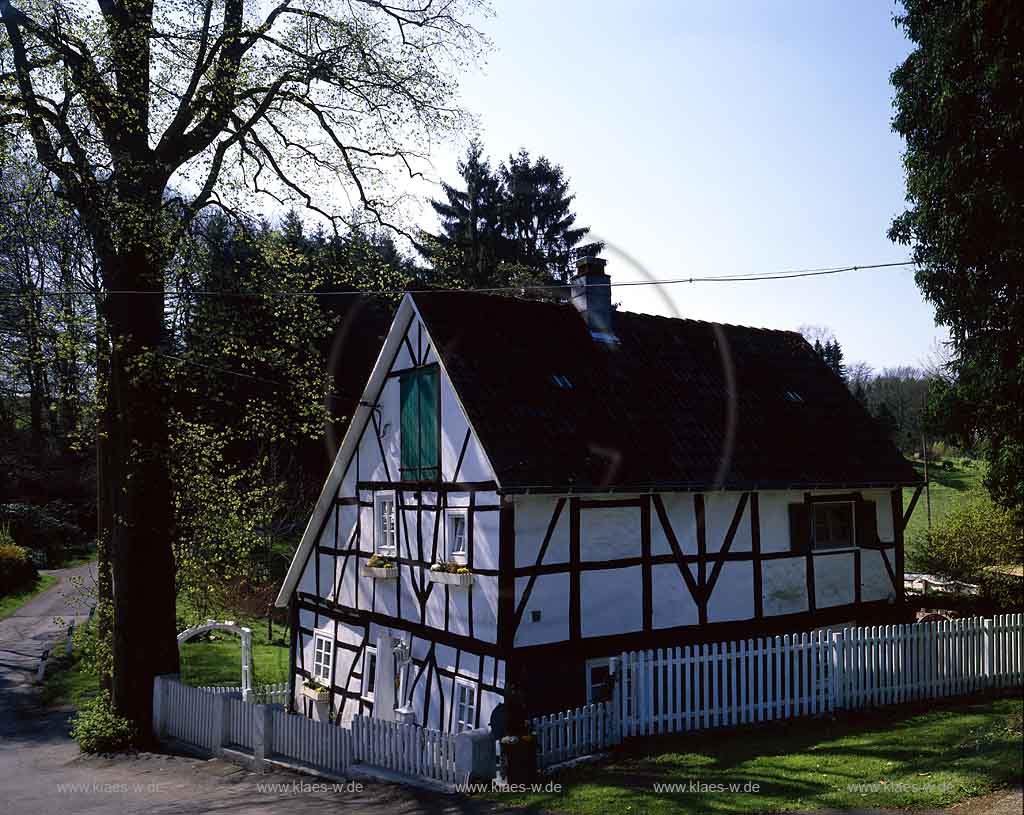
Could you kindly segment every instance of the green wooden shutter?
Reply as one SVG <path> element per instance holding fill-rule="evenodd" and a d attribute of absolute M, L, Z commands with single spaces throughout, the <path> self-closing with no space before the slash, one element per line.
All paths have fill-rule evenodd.
<path fill-rule="evenodd" d="M 876 505 L 874 501 L 862 501 L 856 502 L 856 542 L 858 546 L 876 546 L 879 541 L 877 527 Z"/>
<path fill-rule="evenodd" d="M 809 551 L 811 546 L 811 506 L 807 504 L 789 504 L 789 511 L 791 548 L 794 553 L 803 554 Z"/>
<path fill-rule="evenodd" d="M 400 441 L 401 445 L 400 478 L 418 479 L 420 463 L 419 417 L 418 402 L 419 390 L 417 373 L 413 371 L 402 375 L 400 379 Z"/>
<path fill-rule="evenodd" d="M 438 412 L 439 377 L 437 367 L 421 371 L 419 377 L 419 423 L 420 441 L 419 464 L 422 479 L 438 478 L 439 473 L 439 435 Z"/>

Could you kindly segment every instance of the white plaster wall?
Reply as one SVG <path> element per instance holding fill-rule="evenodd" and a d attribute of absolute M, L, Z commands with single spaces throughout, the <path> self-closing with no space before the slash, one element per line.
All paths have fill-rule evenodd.
<path fill-rule="evenodd" d="M 814 557 L 815 599 L 816 607 L 821 608 L 852 603 L 855 601 L 854 579 L 855 575 L 854 551 L 827 554 L 818 553 Z"/>
<path fill-rule="evenodd" d="M 640 566 L 625 568 L 589 571 L 582 572 L 580 576 L 581 607 L 580 611 L 581 633 L 583 637 L 601 636 L 639 630 L 643 628 L 642 599 L 642 571 Z"/>
<path fill-rule="evenodd" d="M 567 640 L 569 636 L 569 577 L 567 573 L 538 575 L 515 637 L 515 647 Z M 516 604 L 517 608 L 530 578 L 522 577 L 515 580 Z M 534 610 L 540 610 L 543 618 L 538 622 L 532 622 L 530 612 Z"/>
<path fill-rule="evenodd" d="M 864 499 L 875 502 L 877 524 L 879 540 L 883 542 L 893 543 L 895 539 L 890 493 L 886 490 L 864 490 L 863 495 Z"/>
<path fill-rule="evenodd" d="M 764 491 L 759 494 L 760 542 L 761 553 L 787 552 L 791 550 L 791 540 L 789 526 L 789 503 L 803 503 L 803 493 L 792 491 Z M 765 581 L 766 589 L 769 584 Z"/>
<path fill-rule="evenodd" d="M 743 493 L 728 492 L 726 493 L 709 493 L 705 495 L 705 524 L 707 551 L 711 553 L 720 551 Z M 750 502 L 748 498 L 729 552 L 745 552 L 751 550 Z"/>
<path fill-rule="evenodd" d="M 527 567 L 535 564 L 558 499 L 544 496 L 515 496 L 515 555 L 517 567 Z M 569 556 L 569 532 L 570 506 L 567 500 L 560 514 L 543 560 L 544 564 L 567 563 Z"/>
<path fill-rule="evenodd" d="M 601 508 L 581 508 L 580 513 L 580 553 L 581 561 L 603 561 L 638 557 L 642 556 L 641 539 L 641 510 L 637 507 L 603 507 Z"/>
<path fill-rule="evenodd" d="M 683 554 L 697 554 L 696 531 L 696 520 L 693 495 L 688 493 L 668 493 L 661 496 L 668 519 Z M 673 554 L 657 511 L 652 506 L 651 517 L 652 551 L 654 555 Z"/>
<path fill-rule="evenodd" d="M 808 611 L 806 568 L 806 558 L 802 556 L 762 561 L 763 607 L 765 615 L 778 615 Z"/>
<path fill-rule="evenodd" d="M 653 614 L 652 624 L 654 628 L 665 628 L 699 624 L 699 615 L 697 606 L 677 566 L 673 564 L 661 564 L 652 566 L 652 576 L 653 596 L 652 600 Z"/>
<path fill-rule="evenodd" d="M 747 562 L 725 562 L 723 566 L 714 590 L 708 600 L 708 622 L 719 622 L 752 619 L 754 615 L 753 563 Z"/>
<path fill-rule="evenodd" d="M 894 595 L 894 587 L 883 562 L 881 552 L 877 550 L 862 550 L 861 563 L 861 596 L 863 602 L 888 599 Z M 890 548 L 886 552 L 895 573 L 894 549 Z"/>

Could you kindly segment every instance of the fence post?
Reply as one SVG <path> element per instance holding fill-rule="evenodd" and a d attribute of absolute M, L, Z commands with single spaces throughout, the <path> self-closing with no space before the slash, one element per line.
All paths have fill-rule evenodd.
<path fill-rule="evenodd" d="M 214 742 L 211 746 L 214 754 L 218 756 L 223 756 L 223 749 L 228 740 L 228 735 L 229 722 L 227 701 L 228 703 L 228 694 L 215 694 L 212 696 L 213 702 L 213 728 Z"/>
<path fill-rule="evenodd" d="M 995 679 L 995 652 L 994 629 L 994 620 L 989 618 L 983 620 L 984 643 L 984 669 L 985 687 L 991 688 L 996 684 Z"/>
<path fill-rule="evenodd" d="M 843 631 L 833 632 L 831 638 L 829 684 L 829 697 L 832 710 L 843 709 L 845 705 L 845 675 L 844 671 L 845 659 L 845 640 Z"/>
<path fill-rule="evenodd" d="M 491 781 L 495 776 L 497 767 L 495 741 L 488 727 L 460 732 L 454 738 L 454 770 L 456 783 L 466 783 L 471 780 L 482 781 Z"/>
<path fill-rule="evenodd" d="M 272 752 L 273 728 L 273 706 L 268 704 L 259 704 L 255 706 L 253 719 L 254 723 L 253 746 L 254 768 L 261 773 L 267 771 L 266 759 Z"/>
<path fill-rule="evenodd" d="M 609 732 L 609 744 L 619 744 L 622 740 L 622 715 L 624 670 L 621 657 L 613 657 L 609 660 L 612 688 L 612 715 L 607 724 Z"/>
<path fill-rule="evenodd" d="M 165 684 L 167 680 L 162 676 L 154 676 L 153 695 L 153 732 L 155 737 L 159 740 L 164 736 L 166 731 L 165 718 Z"/>

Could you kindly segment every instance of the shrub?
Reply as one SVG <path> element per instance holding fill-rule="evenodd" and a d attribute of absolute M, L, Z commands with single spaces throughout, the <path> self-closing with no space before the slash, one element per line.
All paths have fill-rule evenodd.
<path fill-rule="evenodd" d="M 108 692 L 104 691 L 97 696 L 83 704 L 74 718 L 71 734 L 84 753 L 103 753 L 124 751 L 135 743 L 137 734 L 132 722 L 114 713 Z"/>
<path fill-rule="evenodd" d="M 1018 514 L 995 505 L 987 494 L 982 493 L 970 498 L 952 510 L 938 522 L 926 536 L 920 555 L 922 563 L 928 571 L 961 580 L 973 579 L 982 574 L 987 566 L 1020 564 L 1024 558 L 1024 543 L 1021 520 Z"/>
<path fill-rule="evenodd" d="M 36 569 L 32 562 L 26 549 L 15 544 L 7 526 L 0 526 L 0 595 L 12 593 L 29 587 L 34 584 L 38 576 Z"/>
<path fill-rule="evenodd" d="M 51 561 L 59 560 L 67 548 L 79 542 L 82 537 L 82 532 L 78 527 L 61 519 L 52 513 L 49 508 L 20 503 L 0 504 L 0 523 L 9 525 L 13 535 L 19 544 L 29 549 L 45 552 Z M 57 510 L 63 512 L 63 505 L 58 505 Z"/>

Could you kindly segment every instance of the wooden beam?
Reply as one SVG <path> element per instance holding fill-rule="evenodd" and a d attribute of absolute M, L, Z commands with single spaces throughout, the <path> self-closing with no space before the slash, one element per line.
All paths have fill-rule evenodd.
<path fill-rule="evenodd" d="M 902 511 L 902 518 L 900 524 L 901 531 L 905 530 L 919 498 L 924 488 L 924 484 L 921 484 L 916 487 L 910 502 L 904 513 Z M 902 488 L 898 491 L 902 494 Z"/>

